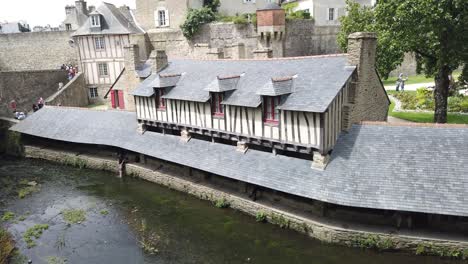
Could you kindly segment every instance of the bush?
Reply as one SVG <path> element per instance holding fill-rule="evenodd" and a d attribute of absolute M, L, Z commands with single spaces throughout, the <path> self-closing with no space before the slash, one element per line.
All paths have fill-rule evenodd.
<path fill-rule="evenodd" d="M 298 10 L 300 11 L 293 12 L 287 15 L 286 19 L 312 19 L 312 18 L 309 12 L 306 12 L 302 10 Z"/>
<path fill-rule="evenodd" d="M 259 211 L 258 213 L 257 211 L 256 217 L 256 221 L 259 222 L 265 222 L 267 218 L 267 216 L 265 212 L 261 211 Z"/>
<path fill-rule="evenodd" d="M 216 206 L 214 207 L 221 208 L 228 208 L 230 205 L 230 203 L 224 198 L 220 199 L 216 201 L 215 201 L 214 205 Z"/>
<path fill-rule="evenodd" d="M 185 22 L 180 26 L 183 34 L 187 39 L 191 39 L 199 30 L 202 25 L 208 23 L 209 23 L 215 20 L 215 14 L 212 9 L 211 9 L 207 7 L 203 7 L 205 8 L 197 9 L 190 9 L 188 12 Z"/>
<path fill-rule="evenodd" d="M 238 16 L 233 19 L 234 24 L 247 24 L 250 22 L 243 16 Z"/>

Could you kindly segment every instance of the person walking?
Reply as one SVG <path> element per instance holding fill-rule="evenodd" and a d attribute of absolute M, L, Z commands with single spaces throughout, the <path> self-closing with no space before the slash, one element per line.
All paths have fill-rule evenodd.
<path fill-rule="evenodd" d="M 44 101 L 42 97 L 40 97 L 37 104 L 39 109 L 41 109 L 44 105 Z"/>
<path fill-rule="evenodd" d="M 408 77 L 402 73 L 400 73 L 397 80 L 396 85 L 396 91 L 400 91 L 398 90 L 404 91 L 405 83 L 408 79 Z"/>

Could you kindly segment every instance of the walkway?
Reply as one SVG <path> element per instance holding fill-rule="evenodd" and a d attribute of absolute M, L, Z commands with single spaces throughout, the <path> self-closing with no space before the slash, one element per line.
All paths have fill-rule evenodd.
<path fill-rule="evenodd" d="M 435 86 L 434 82 L 429 82 L 431 83 L 425 83 L 409 84 L 405 85 L 405 90 L 408 91 L 415 91 L 420 88 L 424 88 L 431 87 Z M 389 90 L 395 90 L 396 85 L 389 85 L 384 87 L 386 88 L 384 89 Z"/>

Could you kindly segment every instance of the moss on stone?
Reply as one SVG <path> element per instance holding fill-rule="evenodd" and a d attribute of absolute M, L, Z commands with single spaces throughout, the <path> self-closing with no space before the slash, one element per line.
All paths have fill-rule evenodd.
<path fill-rule="evenodd" d="M 86 219 L 86 213 L 84 210 L 80 209 L 66 209 L 61 212 L 64 220 L 69 224 L 77 224 L 85 221 Z"/>

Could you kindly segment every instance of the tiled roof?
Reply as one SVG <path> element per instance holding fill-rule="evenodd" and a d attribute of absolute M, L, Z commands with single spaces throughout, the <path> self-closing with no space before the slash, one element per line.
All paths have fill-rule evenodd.
<path fill-rule="evenodd" d="M 324 112 L 354 71 L 355 67 L 346 66 L 347 59 L 346 55 L 336 55 L 334 56 L 323 56 L 288 58 L 261 60 L 203 60 L 177 59 L 170 61 L 169 65 L 160 73 L 186 73 L 177 85 L 165 97 L 171 99 L 204 102 L 209 101 L 209 91 L 206 90 L 218 76 L 243 75 L 239 80 L 234 91 L 228 94 L 222 104 L 252 107 L 257 107 L 261 101 L 261 97 L 258 93 L 275 78 L 279 76 L 297 76 L 294 80 L 294 92 L 288 96 L 280 108 L 285 110 L 319 112 Z M 134 95 L 144 94 L 148 87 L 142 84 L 135 90 Z M 272 89 L 280 91 L 289 86 L 278 85 L 279 89 Z"/>
<path fill-rule="evenodd" d="M 331 160 L 325 171 L 312 170 L 310 161 L 253 150 L 249 150 L 244 154 L 237 152 L 233 146 L 203 141 L 192 138 L 188 143 L 181 142 L 179 137 L 150 132 L 140 135 L 136 132 L 137 125 L 135 113 L 114 111 L 97 111 L 78 109 L 45 107 L 12 128 L 12 130 L 31 135 L 58 140 L 80 143 L 115 146 L 234 179 L 304 197 L 346 206 L 464 216 L 468 216 L 468 127 L 427 127 L 389 126 L 381 124 L 369 125 L 356 125 L 346 134 L 341 135 L 332 154 Z"/>
<path fill-rule="evenodd" d="M 74 32 L 72 36 L 94 35 L 109 34 L 133 34 L 144 33 L 138 27 L 133 19 L 129 20 L 127 14 L 123 14 L 121 10 L 116 7 L 112 4 L 108 3 L 104 3 L 99 6 L 96 12 L 102 15 L 101 24 L 101 30 L 95 31 L 91 29 L 90 25 L 90 21 L 88 18 L 86 21 L 81 27 Z"/>
<path fill-rule="evenodd" d="M 294 79 L 292 78 L 284 78 L 280 79 L 272 79 L 272 81 L 265 84 L 262 88 L 258 93 L 259 95 L 268 96 L 277 96 L 289 94 L 293 92 L 294 92 Z"/>

